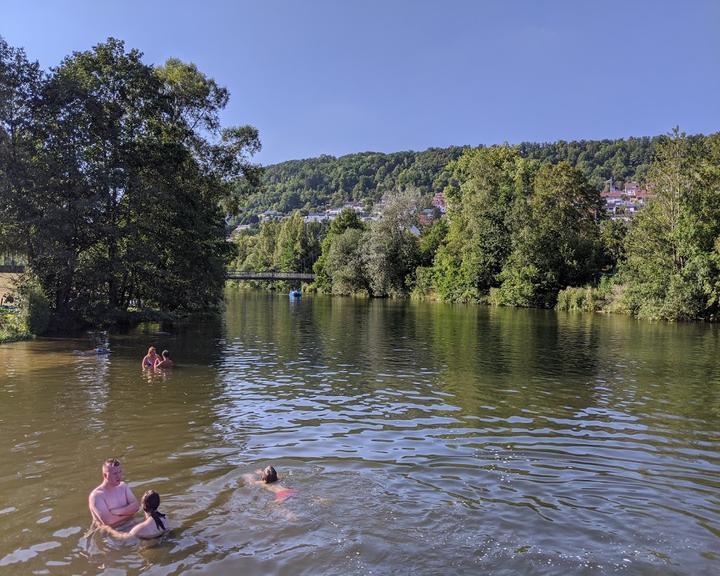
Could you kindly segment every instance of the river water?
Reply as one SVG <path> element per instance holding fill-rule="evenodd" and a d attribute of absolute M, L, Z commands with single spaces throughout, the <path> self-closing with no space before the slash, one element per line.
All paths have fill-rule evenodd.
<path fill-rule="evenodd" d="M 622 317 L 409 302 L 320 297 L 291 301 L 285 296 L 228 289 L 225 316 L 172 327 L 146 326 L 129 334 L 110 334 L 108 355 L 86 353 L 94 344 L 90 336 L 0 345 L 0 574 L 402 574 L 695 575 L 720 573 L 720 334 L 714 325 L 642 323 Z M 122 460 L 127 480 L 138 498 L 149 487 L 158 491 L 175 528 L 161 540 L 127 547 L 97 534 L 88 534 L 87 494 L 100 482 L 101 461 L 113 455 Z M 295 494 L 281 503 L 260 487 L 247 484 L 243 476 L 271 462 Z M 150 343 L 170 350 L 178 366 L 162 374 L 142 373 L 139 362 Z"/>

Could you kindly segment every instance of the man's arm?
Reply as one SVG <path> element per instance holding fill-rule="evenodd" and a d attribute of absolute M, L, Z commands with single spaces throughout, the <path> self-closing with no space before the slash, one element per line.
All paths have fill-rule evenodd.
<path fill-rule="evenodd" d="M 91 514 L 96 522 L 101 525 L 116 526 L 124 522 L 128 519 L 128 516 L 122 516 L 114 514 L 107 506 L 107 504 L 102 496 L 92 492 L 89 498 L 89 506 Z"/>
<path fill-rule="evenodd" d="M 105 525 L 100 527 L 100 530 L 115 538 L 119 540 L 132 540 L 136 539 L 135 532 L 137 532 L 132 530 L 129 532 L 120 532 L 109 526 Z"/>
<path fill-rule="evenodd" d="M 134 516 L 140 507 L 138 502 L 127 483 L 125 486 L 125 494 L 127 505 L 111 509 L 110 510 L 111 513 L 117 516 L 130 517 Z"/>

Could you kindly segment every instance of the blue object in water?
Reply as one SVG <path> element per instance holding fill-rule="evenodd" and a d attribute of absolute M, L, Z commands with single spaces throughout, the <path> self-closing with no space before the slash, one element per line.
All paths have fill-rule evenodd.
<path fill-rule="evenodd" d="M 291 290 L 289 293 L 289 297 L 292 298 L 300 298 L 302 295 L 301 291 L 297 290 Z"/>

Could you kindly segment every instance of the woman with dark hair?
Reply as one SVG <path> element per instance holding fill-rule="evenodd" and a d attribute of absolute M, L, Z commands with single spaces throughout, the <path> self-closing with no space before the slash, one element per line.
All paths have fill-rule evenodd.
<path fill-rule="evenodd" d="M 145 539 L 150 539 L 158 537 L 167 531 L 166 523 L 165 519 L 166 515 L 159 512 L 160 497 L 158 493 L 151 489 L 143 494 L 141 501 L 141 506 L 145 514 L 145 519 L 140 523 L 136 525 L 128 532 L 120 532 L 108 526 L 103 526 L 99 529 L 118 539 L 127 540 L 134 538 Z"/>
<path fill-rule="evenodd" d="M 282 501 L 295 494 L 296 490 L 281 485 L 278 481 L 278 474 L 272 465 L 265 468 L 256 470 L 255 473 L 259 478 L 250 474 L 244 474 L 243 477 L 249 485 L 258 485 L 267 490 L 275 494 L 275 501 Z"/>

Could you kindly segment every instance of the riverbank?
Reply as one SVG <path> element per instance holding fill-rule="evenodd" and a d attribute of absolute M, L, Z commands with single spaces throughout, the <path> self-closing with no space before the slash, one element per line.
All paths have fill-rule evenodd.
<path fill-rule="evenodd" d="M 441 304 L 469 304 L 482 306 L 523 309 L 552 310 L 559 312 L 570 312 L 624 316 L 638 320 L 674 322 L 707 323 L 718 323 L 718 317 L 711 315 L 704 317 L 665 317 L 650 310 L 636 309 L 627 294 L 627 286 L 617 281 L 610 275 L 601 279 L 597 286 L 571 286 L 559 291 L 555 305 L 546 307 L 509 305 L 495 298 L 495 293 L 492 288 L 489 294 L 476 299 L 449 301 L 444 300 L 436 293 L 429 290 L 424 291 L 416 289 L 403 296 L 381 297 L 374 297 L 366 291 L 360 291 L 349 294 L 339 295 L 327 294 L 318 290 L 314 284 L 301 284 L 302 294 L 315 294 L 329 296 L 339 296 L 345 298 L 407 300 L 431 302 Z M 253 282 L 243 282 L 233 281 L 229 284 L 243 290 L 286 293 L 290 289 L 281 283 L 262 284 Z"/>

